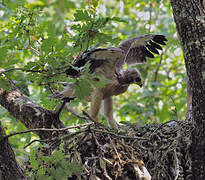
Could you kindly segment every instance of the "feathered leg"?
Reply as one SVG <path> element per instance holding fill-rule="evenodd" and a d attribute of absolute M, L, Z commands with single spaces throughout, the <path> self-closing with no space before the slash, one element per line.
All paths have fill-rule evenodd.
<path fill-rule="evenodd" d="M 116 129 L 118 128 L 117 124 L 114 119 L 113 116 L 113 103 L 111 95 L 110 97 L 104 99 L 104 114 L 106 118 L 107 119 L 109 124 L 112 128 Z"/>
<path fill-rule="evenodd" d="M 102 94 L 101 90 L 97 90 L 99 89 L 95 90 L 92 94 L 91 99 L 91 117 L 96 120 L 99 121 L 99 114 L 101 103 L 103 98 L 103 94 Z"/>

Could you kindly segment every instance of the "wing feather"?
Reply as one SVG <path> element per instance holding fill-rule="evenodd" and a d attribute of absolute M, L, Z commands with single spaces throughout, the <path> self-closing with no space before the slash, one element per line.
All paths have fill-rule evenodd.
<path fill-rule="evenodd" d="M 150 34 L 148 35 L 138 36 L 124 41 L 121 43 L 120 43 L 118 47 L 123 50 L 124 50 L 125 54 L 125 59 L 120 61 L 121 64 L 128 63 L 126 64 L 145 63 L 146 61 L 146 57 L 153 58 L 154 58 L 154 55 L 152 54 L 159 54 L 159 51 L 157 50 L 162 50 L 162 47 L 159 45 L 165 45 L 167 40 L 164 35 L 156 35 Z"/>
<path fill-rule="evenodd" d="M 66 70 L 66 74 L 71 77 L 76 77 L 80 76 L 80 73 L 83 68 L 88 62 L 90 63 L 89 70 L 90 73 L 94 73 L 103 77 L 108 80 L 112 80 L 116 79 L 115 73 L 119 74 L 122 73 L 124 64 L 127 63 L 127 64 L 144 63 L 146 62 L 146 58 L 154 58 L 154 54 L 159 54 L 158 50 L 162 50 L 161 45 L 165 45 L 167 40 L 164 35 L 156 35 L 151 34 L 147 35 L 139 36 L 126 40 L 119 44 L 118 48 L 100 48 L 84 52 L 82 55 L 75 59 L 73 64 Z"/>
<path fill-rule="evenodd" d="M 151 41 L 150 40 L 149 44 L 156 49 L 161 50 L 162 50 L 162 47 L 156 43 L 155 43 Z"/>
<path fill-rule="evenodd" d="M 121 59 L 124 59 L 124 55 L 125 55 L 123 50 L 119 48 L 115 48 L 111 47 L 112 48 L 100 48 L 96 49 L 91 52 L 86 54 L 82 54 L 79 58 L 74 61 L 73 65 L 66 70 L 66 74 L 71 77 L 76 77 L 80 76 L 80 71 L 76 70 L 75 67 L 79 68 L 83 68 L 85 65 L 85 64 L 89 62 L 90 63 L 89 70 L 90 73 L 95 73 L 96 75 L 100 75 L 104 77 L 104 78 L 108 80 L 112 80 L 115 79 L 115 71 L 117 62 Z M 75 75 L 77 74 L 78 76 Z"/>
<path fill-rule="evenodd" d="M 158 44 L 165 45 L 167 44 L 163 41 L 167 41 L 168 40 L 164 37 L 166 36 L 160 35 L 155 35 L 152 40 L 158 43 Z"/>
<path fill-rule="evenodd" d="M 156 54 L 159 54 L 159 50 L 158 52 L 157 48 L 154 47 L 149 44 L 145 46 L 152 52 Z"/>

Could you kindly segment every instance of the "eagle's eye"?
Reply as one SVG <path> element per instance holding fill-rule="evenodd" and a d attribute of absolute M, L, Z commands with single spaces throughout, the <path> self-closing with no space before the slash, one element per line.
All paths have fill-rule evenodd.
<path fill-rule="evenodd" d="M 136 78 L 135 79 L 136 82 L 141 82 L 141 78 L 138 77 Z"/>

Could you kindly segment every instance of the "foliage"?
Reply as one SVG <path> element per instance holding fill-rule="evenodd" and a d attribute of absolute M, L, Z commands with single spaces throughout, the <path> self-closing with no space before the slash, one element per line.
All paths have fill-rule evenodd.
<path fill-rule="evenodd" d="M 79 113 L 86 108 L 87 103 L 81 99 L 88 95 L 92 86 L 98 86 L 103 84 L 96 84 L 91 80 L 86 70 L 81 79 L 76 80 L 68 78 L 64 72 L 73 59 L 87 49 L 96 46 L 116 46 L 121 40 L 138 35 L 149 33 L 157 33 L 166 35 L 168 39 L 168 43 L 161 56 L 157 56 L 154 60 L 149 59 L 147 65 L 137 65 L 141 73 L 144 80 L 144 85 L 142 89 L 133 86 L 129 88 L 128 92 L 115 98 L 115 115 L 117 120 L 125 123 L 130 122 L 140 125 L 147 123 L 154 123 L 163 122 L 173 119 L 182 119 L 185 115 L 185 70 L 183 62 L 183 57 L 176 36 L 175 26 L 171 13 L 170 2 L 163 0 L 154 0 L 148 1 L 134 0 L 106 1 L 88 0 L 84 1 L 62 0 L 35 0 L 31 1 L 21 0 L 19 1 L 7 0 L 0 4 L 0 82 L 0 86 L 8 90 L 9 86 L 8 79 L 14 80 L 18 87 L 32 100 L 43 107 L 53 110 L 59 105 L 59 101 L 49 99 L 48 97 L 52 92 L 56 92 L 64 88 L 56 82 L 74 82 L 79 99 L 70 104 L 70 108 L 72 108 Z M 14 131 L 20 131 L 24 129 L 23 125 L 10 116 L 7 111 L 0 107 L 0 118 L 7 129 L 7 133 Z M 23 153 L 29 153 L 24 150 L 19 150 L 32 139 L 34 135 L 25 134 L 10 140 L 14 148 L 15 147 L 17 156 L 20 160 L 24 160 Z M 70 125 L 74 123 L 83 123 L 78 119 L 65 109 L 61 115 L 61 119 L 66 125 Z M 33 170 L 39 166 L 32 158 L 31 162 Z M 39 176 L 46 173 L 43 169 L 38 169 Z M 5 74 L 1 72 L 8 70 Z M 32 153 L 30 157 L 35 157 Z M 46 162 L 50 163 L 48 159 Z"/>
<path fill-rule="evenodd" d="M 80 176 L 82 172 L 82 169 L 80 165 L 76 162 L 75 161 L 71 162 L 68 161 L 69 156 L 64 154 L 62 150 L 57 150 L 52 152 L 51 156 L 46 156 L 39 154 L 41 153 L 36 153 L 36 150 L 34 151 L 35 150 L 31 151 L 30 160 L 30 166 L 32 167 L 32 171 L 29 173 L 27 174 L 33 179 L 37 179 L 41 180 L 46 179 L 60 179 L 65 180 L 73 175 Z"/>

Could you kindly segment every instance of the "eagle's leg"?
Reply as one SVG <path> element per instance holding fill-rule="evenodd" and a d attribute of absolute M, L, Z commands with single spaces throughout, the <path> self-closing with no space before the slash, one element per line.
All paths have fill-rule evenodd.
<path fill-rule="evenodd" d="M 117 124 L 114 119 L 113 116 L 113 105 L 112 96 L 109 97 L 104 99 L 104 115 L 108 121 L 109 125 L 113 128 L 116 129 L 118 128 Z"/>
<path fill-rule="evenodd" d="M 99 121 L 99 113 L 101 105 L 101 104 L 103 97 L 103 96 L 102 92 L 98 89 L 94 91 L 91 96 L 92 100 L 91 98 L 91 109 L 90 107 L 91 111 L 91 117 L 97 121 Z"/>

